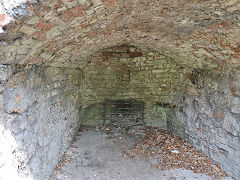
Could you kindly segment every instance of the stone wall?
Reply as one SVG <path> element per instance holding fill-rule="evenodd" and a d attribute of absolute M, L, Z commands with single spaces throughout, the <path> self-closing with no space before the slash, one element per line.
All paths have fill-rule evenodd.
<path fill-rule="evenodd" d="M 11 6 L 8 6 L 7 0 L 4 0 L 0 5 L 7 8 L 0 15 L 0 28 L 3 27 L 5 33 L 0 35 L 0 40 L 3 45 L 0 49 L 0 63 L 39 64 L 45 63 L 48 65 L 60 67 L 76 67 L 86 63 L 82 62 L 82 58 L 87 58 L 99 50 L 104 48 L 127 43 L 134 43 L 135 46 L 144 46 L 155 50 L 166 56 L 171 57 L 180 63 L 188 67 L 213 68 L 225 65 L 238 66 L 238 60 L 240 56 L 239 45 L 239 22 L 240 16 L 239 9 L 240 3 L 236 0 L 227 1 L 211 0 L 206 1 L 194 0 L 183 1 L 175 0 L 163 0 L 159 1 L 155 0 L 148 0 L 147 2 L 143 0 L 130 1 L 124 0 L 63 0 L 41 1 L 31 0 L 26 4 L 21 4 L 27 0 L 11 0 Z M 12 19 L 11 23 L 6 24 L 8 18 Z M 17 16 L 20 14 L 29 16 Z M 23 13 L 13 13 L 18 11 Z"/>
<path fill-rule="evenodd" d="M 239 122 L 239 74 L 233 70 L 239 68 L 240 46 L 239 38 L 240 34 L 240 3 L 236 0 L 227 1 L 223 0 L 210 0 L 206 1 L 194 0 L 183 1 L 175 0 L 137 0 L 133 1 L 125 0 L 19 0 L 2 0 L 0 4 L 0 120 L 1 144 L 5 144 L 0 155 L 1 166 L 5 169 L 11 168 L 14 176 L 22 175 L 31 178 L 41 178 L 46 179 L 62 153 L 67 146 L 78 125 L 78 119 L 81 123 L 88 124 L 99 123 L 102 119 L 96 116 L 100 113 L 98 104 L 107 99 L 138 99 L 146 102 L 145 109 L 146 122 L 150 125 L 173 129 L 178 134 L 189 137 L 193 144 L 201 149 L 207 154 L 221 164 L 224 169 L 237 179 L 239 179 Z M 216 74 L 212 72 L 222 72 Z"/>
<path fill-rule="evenodd" d="M 114 100 L 133 99 L 145 102 L 144 113 L 145 121 L 148 125 L 160 127 L 166 129 L 168 121 L 167 116 L 170 108 L 173 111 L 182 93 L 186 92 L 185 86 L 189 86 L 188 92 L 191 93 L 191 82 L 188 77 L 191 72 L 191 68 L 185 68 L 178 64 L 173 60 L 147 48 L 136 48 L 130 45 L 124 45 L 107 48 L 102 50 L 94 56 L 88 59 L 88 64 L 82 69 L 83 75 L 80 86 L 80 96 L 82 107 L 96 104 L 96 106 L 92 106 L 85 110 L 86 115 L 87 117 L 81 120 L 83 124 L 96 124 L 102 122 L 102 115 L 101 111 L 102 107 L 99 103 L 102 103 L 107 100 Z M 92 114 L 98 114 L 100 118 L 93 117 Z M 170 119 L 177 122 L 177 118 L 172 118 Z M 172 125 L 177 123 L 173 122 Z"/>
<path fill-rule="evenodd" d="M 178 106 L 177 116 L 184 125 L 187 136 L 191 143 L 196 147 L 202 150 L 206 154 L 221 165 L 223 169 L 236 179 L 240 179 L 240 105 L 240 85 L 239 81 L 240 75 L 240 70 L 231 71 L 230 75 L 204 71 L 197 73 L 195 84 L 197 94 L 194 96 L 184 96 Z"/>
<path fill-rule="evenodd" d="M 149 125 L 172 130 L 179 135 L 187 138 L 197 147 L 217 162 L 232 176 L 237 179 L 239 175 L 239 152 L 240 128 L 239 115 L 240 97 L 239 93 L 240 85 L 238 80 L 240 75 L 239 70 L 223 73 L 219 71 L 197 70 L 181 66 L 171 59 L 147 48 L 138 48 L 127 44 L 104 49 L 88 59 L 87 64 L 84 68 L 69 68 L 32 65 L 1 65 L 0 70 L 0 107 L 1 112 L 0 119 L 1 143 L 5 145 L 1 150 L 1 176 L 10 175 L 6 169 L 11 169 L 13 178 L 44 179 L 48 178 L 58 161 L 70 142 L 79 125 L 96 125 L 102 123 L 102 103 L 106 100 L 136 99 L 145 102 L 144 111 L 145 122 Z"/>
<path fill-rule="evenodd" d="M 100 52 L 89 60 L 86 67 L 82 69 L 78 68 L 62 68 L 33 65 L 2 65 L 0 70 L 1 84 L 1 117 L 2 137 L 1 141 L 5 142 L 6 148 L 1 154 L 4 158 L 8 153 L 15 165 L 5 164 L 10 162 L 1 162 L 3 171 L 10 166 L 16 174 L 25 177 L 38 179 L 47 178 L 70 142 L 79 123 L 86 125 L 96 125 L 103 122 L 101 111 L 101 103 L 108 99 L 114 100 L 131 99 L 141 100 L 145 102 L 144 113 L 145 121 L 148 125 L 157 126 L 165 129 L 170 128 L 174 130 L 180 134 L 184 134 L 184 129 L 180 128 L 182 125 L 174 115 L 175 104 L 183 91 L 183 87 L 190 82 L 188 75 L 190 70 L 177 65 L 174 61 L 148 49 L 139 49 L 129 45 L 124 45 L 106 49 Z M 6 138 L 12 138 L 12 145 L 6 142 Z"/>
<path fill-rule="evenodd" d="M 0 125 L 1 129 L 0 140 L 1 144 L 0 155 L 1 178 L 8 179 L 11 174 L 13 179 L 23 178 L 32 179 L 47 179 L 60 158 L 68 146 L 75 132 L 79 118 L 78 113 L 79 108 L 78 90 L 79 81 L 77 77 L 79 76 L 79 70 L 72 69 L 45 67 L 41 67 L 32 65 L 23 67 L 0 65 L 0 84 L 1 88 L 0 95 Z"/>

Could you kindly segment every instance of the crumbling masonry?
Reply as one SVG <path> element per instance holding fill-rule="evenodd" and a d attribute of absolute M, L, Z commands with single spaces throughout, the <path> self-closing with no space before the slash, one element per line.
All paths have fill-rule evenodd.
<path fill-rule="evenodd" d="M 169 128 L 182 137 L 187 138 L 192 144 L 214 160 L 231 176 L 240 180 L 240 0 L 234 0 L 123 0 L 48 0 L 44 1 L 30 0 L 2 0 L 0 6 L 0 142 L 0 175 L 3 179 L 10 176 L 21 179 L 47 179 L 51 174 L 53 169 L 68 146 L 79 125 L 94 125 L 102 123 L 102 104 L 107 100 L 134 100 L 144 102 L 144 121 L 151 126 L 157 126 L 164 129 Z"/>

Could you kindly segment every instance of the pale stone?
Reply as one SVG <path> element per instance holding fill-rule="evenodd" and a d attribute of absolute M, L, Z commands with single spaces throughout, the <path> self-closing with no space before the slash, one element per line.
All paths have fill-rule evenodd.
<path fill-rule="evenodd" d="M 77 1 L 65 1 L 64 3 L 69 9 L 72 8 L 77 5 Z"/>
<path fill-rule="evenodd" d="M 0 82 L 5 82 L 12 74 L 12 70 L 11 66 L 4 65 L 0 65 Z"/>
<path fill-rule="evenodd" d="M 39 23 L 41 19 L 39 17 L 35 16 L 33 17 L 32 17 L 27 21 L 25 22 L 30 25 L 34 25 L 38 23 L 38 21 Z"/>
<path fill-rule="evenodd" d="M 235 114 L 240 114 L 240 104 L 235 104 L 237 105 L 233 105 L 232 109 L 231 107 L 231 112 Z"/>
<path fill-rule="evenodd" d="M 19 31 L 28 35 L 29 35 L 33 34 L 36 30 L 31 27 L 24 25 L 20 28 L 20 30 Z"/>
<path fill-rule="evenodd" d="M 237 124 L 236 118 L 233 117 L 229 114 L 227 114 L 224 119 L 223 128 L 228 132 L 234 135 L 235 136 L 239 135 L 238 134 L 238 130 L 239 131 L 237 127 L 238 127 L 238 122 Z"/>
<path fill-rule="evenodd" d="M 57 10 L 58 13 L 60 13 L 67 10 L 67 7 L 63 6 L 61 8 L 60 6 Z"/>
<path fill-rule="evenodd" d="M 94 6 L 98 6 L 102 4 L 102 0 L 93 0 L 93 2 Z"/>
<path fill-rule="evenodd" d="M 46 32 L 46 37 L 49 38 L 55 37 L 61 34 L 61 33 L 58 28 L 59 27 L 55 27 L 50 30 Z"/>

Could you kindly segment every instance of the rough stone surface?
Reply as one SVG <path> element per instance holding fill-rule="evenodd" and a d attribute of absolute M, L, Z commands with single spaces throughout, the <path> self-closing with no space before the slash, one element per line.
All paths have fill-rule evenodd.
<path fill-rule="evenodd" d="M 239 43 L 238 39 L 239 35 L 239 1 L 217 1 L 219 0 L 204 1 L 190 0 L 185 2 L 176 0 L 170 1 L 165 0 L 161 1 L 150 0 L 146 1 L 139 0 L 131 2 L 125 0 L 111 1 L 81 1 L 56 0 L 37 3 L 32 2 L 26 9 L 30 16 L 26 18 L 17 19 L 6 27 L 5 41 L 8 43 L 0 51 L 2 59 L 0 62 L 9 63 L 22 63 L 20 64 L 33 63 L 42 64 L 43 62 L 53 66 L 79 66 L 79 63 L 86 57 L 93 54 L 100 49 L 116 45 L 120 45 L 127 42 L 135 45 L 148 47 L 174 59 L 179 63 L 188 66 L 199 68 L 234 67 L 239 66 Z M 9 10 L 7 15 L 14 19 Z M 15 0 L 16 7 L 20 4 Z"/>
<path fill-rule="evenodd" d="M 4 89 L 0 95 L 1 104 L 0 115 L 1 134 L 0 139 L 1 144 L 0 165 L 0 174 L 2 179 L 9 179 L 10 171 L 17 174 L 12 174 L 14 179 L 23 178 L 32 179 L 47 179 L 58 161 L 70 142 L 78 123 L 78 102 L 76 83 L 77 85 L 77 79 L 72 78 L 80 72 L 73 69 L 56 68 L 48 67 L 29 66 L 21 68 L 21 70 L 12 68 L 14 75 L 8 79 Z M 12 162 L 14 165 L 10 166 Z"/>
<path fill-rule="evenodd" d="M 180 121 L 174 116 L 176 104 L 183 93 L 188 92 L 191 94 L 191 87 L 189 91 L 184 88 L 187 86 L 192 84 L 188 76 L 192 73 L 191 69 L 182 67 L 172 60 L 154 51 L 147 49 L 140 49 L 133 46 L 125 45 L 104 49 L 99 53 L 89 59 L 88 63 L 82 70 L 82 78 L 80 85 L 80 98 L 82 107 L 92 105 L 89 107 L 84 109 L 81 113 L 81 118 L 80 123 L 86 125 L 96 125 L 102 122 L 103 106 L 101 103 L 108 99 L 115 100 L 132 99 L 144 102 L 144 113 L 145 121 L 148 125 L 160 127 L 166 129 L 170 127 L 180 135 L 183 135 L 184 130 Z"/>
<path fill-rule="evenodd" d="M 237 179 L 240 177 L 240 146 L 239 142 L 240 122 L 237 108 L 235 103 L 240 101 L 239 97 L 233 95 L 233 93 L 230 87 L 232 80 L 231 76 L 238 76 L 240 72 L 239 71 L 227 76 L 223 76 L 215 73 L 203 72 L 197 76 L 197 82 L 196 89 L 198 92 L 198 96 L 185 96 L 179 106 L 183 107 L 183 111 L 177 113 L 179 118 L 182 119 L 185 128 L 185 132 L 189 139 L 194 145 L 212 158 L 222 166 L 229 174 Z M 239 80 L 237 84 L 235 81 L 236 88 L 240 88 Z"/>
<path fill-rule="evenodd" d="M 235 114 L 240 114 L 240 104 L 238 104 L 234 105 L 231 109 L 231 112 Z"/>
<path fill-rule="evenodd" d="M 122 0 L 53 0 L 49 1 L 3 0 L 0 5 L 0 140 L 4 147 L 0 151 L 0 166 L 4 169 L 11 169 L 13 176 L 20 176 L 25 178 L 46 179 L 68 145 L 79 123 L 93 124 L 100 122 L 101 118 L 95 118 L 99 111 L 91 105 L 100 103 L 106 99 L 140 99 L 146 102 L 145 111 L 146 122 L 150 125 L 173 129 L 177 133 L 189 138 L 195 146 L 199 148 L 219 163 L 234 179 L 240 179 L 239 151 L 240 133 L 239 117 L 240 91 L 240 72 L 239 68 L 240 46 L 239 38 L 240 34 L 240 4 L 238 0 L 210 0 L 206 1 L 196 0 L 181 1 L 177 0 L 138 0 L 134 1 Z M 8 161 L 2 157 L 9 157 Z"/>

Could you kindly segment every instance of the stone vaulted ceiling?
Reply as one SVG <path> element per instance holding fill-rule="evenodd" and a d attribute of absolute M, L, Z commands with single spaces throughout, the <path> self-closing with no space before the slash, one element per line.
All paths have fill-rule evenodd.
<path fill-rule="evenodd" d="M 50 0 L 48 1 L 31 1 L 16 7 L 14 12 L 5 10 L 6 14 L 0 14 L 0 23 L 2 22 L 4 33 L 0 34 L 1 45 L 0 46 L 0 63 L 5 64 L 34 64 L 61 67 L 83 68 L 91 56 L 104 49 L 123 44 L 129 44 L 141 48 L 149 48 L 162 54 L 172 59 L 181 65 L 193 68 L 224 68 L 229 69 L 238 67 L 240 64 L 240 0 L 130 0 Z M 11 23 L 7 25 L 3 24 L 8 16 L 12 19 Z"/>

